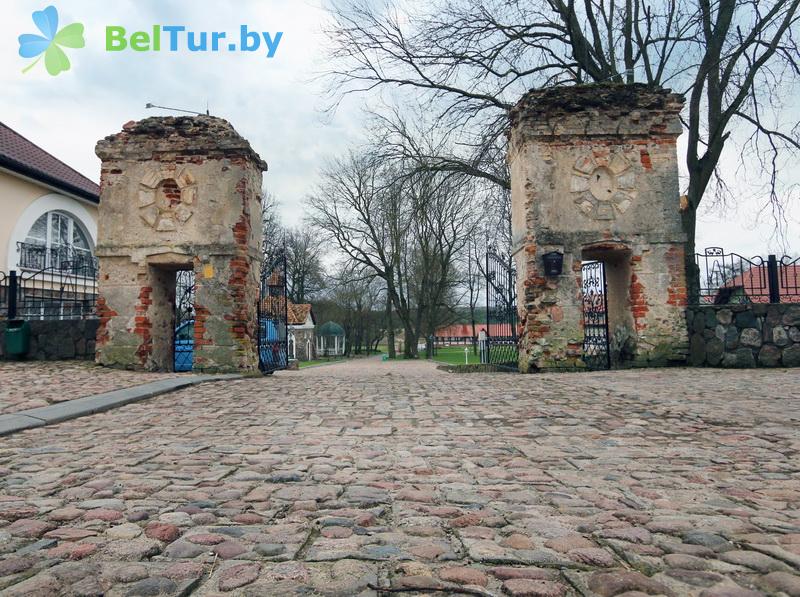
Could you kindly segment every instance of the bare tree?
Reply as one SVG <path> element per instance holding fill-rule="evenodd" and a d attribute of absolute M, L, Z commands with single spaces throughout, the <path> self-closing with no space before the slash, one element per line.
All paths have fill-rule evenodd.
<path fill-rule="evenodd" d="M 378 344 L 386 332 L 386 321 L 383 306 L 383 297 L 384 289 L 380 279 L 366 271 L 358 264 L 346 260 L 339 264 L 330 276 L 324 294 L 316 304 L 318 314 L 326 318 L 339 321 L 343 326 L 347 340 L 346 347 L 346 355 L 369 354 L 376 351 Z"/>
<path fill-rule="evenodd" d="M 508 110 L 529 88 L 609 81 L 675 88 L 688 99 L 683 118 L 687 136 L 686 163 L 688 174 L 682 224 L 692 250 L 695 244 L 697 210 L 705 195 L 724 196 L 727 189 L 719 174 L 720 159 L 734 136 L 740 138 L 741 165 L 757 168 L 764 181 L 765 206 L 770 206 L 778 223 L 783 217 L 783 208 L 795 191 L 781 167 L 800 150 L 800 127 L 796 121 L 785 124 L 786 108 L 800 78 L 800 63 L 797 40 L 799 0 L 533 0 L 524 3 L 504 0 L 443 0 L 413 3 L 406 12 L 375 0 L 338 0 L 333 3 L 328 31 L 334 66 L 330 72 L 334 99 L 353 92 L 367 92 L 384 86 L 421 95 L 438 120 L 458 136 L 459 153 L 447 152 L 428 162 L 445 171 L 457 170 L 509 189 L 508 181 L 489 166 L 501 162 Z M 686 252 L 690 294 L 697 293 L 697 273 L 691 250 Z"/>
<path fill-rule="evenodd" d="M 404 164 L 404 170 L 407 175 L 437 172 L 460 178 L 468 177 L 476 203 L 475 208 L 480 210 L 482 232 L 485 236 L 484 243 L 511 251 L 511 219 L 510 186 L 507 162 L 505 158 L 505 139 L 501 140 L 496 137 L 482 138 L 490 147 L 474 151 L 470 162 L 458 156 L 458 149 L 464 146 L 461 137 L 455 130 L 446 126 L 438 119 L 432 119 L 423 107 L 412 108 L 407 105 L 401 110 L 396 107 L 370 113 L 368 130 L 382 159 Z M 493 135 L 492 130 L 485 130 L 487 135 Z M 497 128 L 496 132 L 504 133 L 504 129 Z"/>
<path fill-rule="evenodd" d="M 335 160 L 323 171 L 321 184 L 308 199 L 309 221 L 328 236 L 348 260 L 367 274 L 382 279 L 405 335 L 405 356 L 417 357 L 417 342 L 420 335 L 432 333 L 437 323 L 436 311 L 446 304 L 449 290 L 454 286 L 454 263 L 470 232 L 473 211 L 470 204 L 472 196 L 461 179 L 440 173 L 405 173 L 372 152 L 363 152 Z"/>
<path fill-rule="evenodd" d="M 296 304 L 308 302 L 313 296 L 324 288 L 324 279 L 322 261 L 322 245 L 321 240 L 310 227 L 292 228 L 286 231 L 285 238 L 287 265 L 287 293 L 291 301 Z"/>
<path fill-rule="evenodd" d="M 407 180 L 407 191 L 413 203 L 415 244 L 411 255 L 417 300 L 417 329 L 423 333 L 426 340 L 426 352 L 429 359 L 432 355 L 434 337 L 437 326 L 450 324 L 456 319 L 457 292 L 459 285 L 457 263 L 474 231 L 475 215 L 472 203 L 472 185 L 462 178 L 428 172 L 411 176 Z"/>
<path fill-rule="evenodd" d="M 262 257 L 265 263 L 274 263 L 275 258 L 279 251 L 283 249 L 285 242 L 285 231 L 280 221 L 280 217 L 278 211 L 278 201 L 274 194 L 269 191 L 266 188 L 262 190 L 261 211 L 261 223 L 263 235 L 262 240 Z"/>

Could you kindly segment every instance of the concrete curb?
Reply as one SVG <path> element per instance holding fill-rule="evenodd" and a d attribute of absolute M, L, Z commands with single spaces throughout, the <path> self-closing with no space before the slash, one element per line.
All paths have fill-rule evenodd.
<path fill-rule="evenodd" d="M 240 379 L 243 375 L 233 374 L 222 375 L 197 375 L 161 380 L 140 385 L 76 399 L 44 407 L 26 410 L 0 416 L 0 436 L 8 435 L 24 430 L 53 424 L 105 411 L 184 388 L 207 382 Z"/>

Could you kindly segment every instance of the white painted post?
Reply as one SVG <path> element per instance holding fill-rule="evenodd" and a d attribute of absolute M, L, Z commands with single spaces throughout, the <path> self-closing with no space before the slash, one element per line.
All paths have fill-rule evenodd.
<path fill-rule="evenodd" d="M 484 364 L 488 363 L 488 349 L 487 342 L 488 338 L 485 330 L 479 330 L 478 340 L 479 346 L 480 363 Z"/>

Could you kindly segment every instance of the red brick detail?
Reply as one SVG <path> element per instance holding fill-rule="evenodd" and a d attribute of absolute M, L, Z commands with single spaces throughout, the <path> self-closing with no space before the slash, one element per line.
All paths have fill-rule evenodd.
<path fill-rule="evenodd" d="M 173 179 L 166 179 L 160 183 L 161 191 L 167 200 L 170 207 L 172 207 L 180 203 L 181 199 L 181 192 L 176 181 Z"/>
<path fill-rule="evenodd" d="M 206 322 L 210 315 L 210 311 L 202 305 L 195 303 L 194 308 L 195 314 L 194 337 L 194 344 L 195 348 L 213 344 L 212 340 L 205 337 L 206 335 Z M 194 361 L 198 361 L 196 357 Z"/>
<path fill-rule="evenodd" d="M 574 137 L 568 137 L 568 142 L 555 142 L 547 143 L 546 146 L 552 150 L 559 150 L 565 148 L 571 148 L 579 147 L 588 150 L 592 150 L 593 156 L 602 155 L 600 147 L 606 147 L 611 148 L 615 151 L 620 151 L 630 158 L 627 146 L 638 147 L 642 151 L 647 152 L 646 148 L 655 146 L 659 147 L 672 146 L 676 146 L 676 139 L 672 136 L 668 137 L 651 137 L 643 139 L 626 139 L 625 143 L 621 144 L 618 138 L 610 138 L 606 139 L 596 138 L 587 141 Z"/>
<path fill-rule="evenodd" d="M 100 296 L 97 299 L 96 308 L 99 324 L 96 339 L 96 346 L 100 347 L 106 344 L 109 340 L 109 335 L 108 324 L 112 318 L 118 316 L 118 313 L 109 307 L 104 297 Z"/>
<path fill-rule="evenodd" d="M 152 303 L 151 295 L 153 287 L 145 286 L 140 289 L 139 297 L 139 302 L 135 308 L 135 321 L 134 333 L 142 338 L 141 343 L 137 349 L 136 354 L 142 366 L 146 366 L 148 358 L 152 353 L 153 347 L 151 330 L 153 325 L 147 315 L 149 307 Z"/>
<path fill-rule="evenodd" d="M 550 307 L 550 315 L 551 319 L 555 322 L 559 322 L 563 320 L 564 314 L 563 309 L 558 305 Z"/>
<path fill-rule="evenodd" d="M 667 252 L 665 257 L 670 278 L 670 283 L 668 289 L 668 297 L 667 304 L 674 306 L 685 307 L 688 303 L 688 295 L 685 283 L 685 265 L 684 260 L 685 252 L 685 248 L 681 246 L 673 246 Z"/>
<path fill-rule="evenodd" d="M 249 216 L 247 212 L 247 183 L 246 178 L 242 178 L 236 185 L 236 190 L 242 197 L 243 214 L 232 229 L 237 252 L 229 262 L 231 274 L 228 283 L 233 301 L 233 311 L 223 317 L 230 322 L 232 336 L 243 345 L 251 343 L 255 338 L 256 327 L 252 315 L 253 308 L 247 295 L 248 279 L 251 272 L 249 253 L 249 241 L 251 233 L 251 225 Z"/>
<path fill-rule="evenodd" d="M 652 170 L 652 163 L 650 155 L 647 149 L 640 149 L 640 157 L 642 165 L 646 170 Z"/>
<path fill-rule="evenodd" d="M 529 263 L 532 272 L 528 278 L 523 282 L 527 297 L 533 298 L 533 303 L 529 304 L 529 308 L 525 314 L 523 323 L 526 339 L 533 340 L 541 338 L 550 333 L 550 324 L 553 320 L 552 314 L 549 307 L 546 307 L 540 304 L 538 298 L 548 289 L 550 282 L 547 278 L 537 273 L 534 269 L 537 265 Z"/>
<path fill-rule="evenodd" d="M 631 311 L 634 319 L 634 325 L 637 332 L 641 331 L 647 328 L 645 320 L 647 314 L 649 310 L 646 299 L 644 286 L 639 279 L 636 273 L 632 273 L 630 287 L 629 291 Z"/>

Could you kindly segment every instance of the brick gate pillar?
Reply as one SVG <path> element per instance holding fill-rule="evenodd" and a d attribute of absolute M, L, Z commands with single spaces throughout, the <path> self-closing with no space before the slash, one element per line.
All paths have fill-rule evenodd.
<path fill-rule="evenodd" d="M 150 118 L 126 124 L 121 132 L 99 141 L 95 151 L 102 161 L 97 253 L 100 264 L 97 362 L 104 365 L 151 370 L 172 370 L 176 271 L 193 269 L 196 279 L 193 368 L 197 371 L 253 371 L 257 369 L 257 307 L 261 254 L 260 197 L 262 174 L 268 166 L 226 120 L 210 116 Z"/>
<path fill-rule="evenodd" d="M 586 260 L 603 260 L 608 281 L 608 318 L 612 363 L 617 366 L 657 365 L 684 361 L 687 341 L 685 322 L 686 289 L 683 259 L 686 238 L 681 227 L 676 141 L 682 130 L 678 116 L 684 100 L 678 95 L 640 85 L 627 86 L 603 84 L 529 91 L 512 111 L 508 161 L 511 173 L 513 250 L 518 271 L 518 305 L 521 320 L 520 369 L 526 371 L 554 368 L 578 368 L 586 366 L 582 358 L 583 324 L 581 265 Z M 562 275 L 545 276 L 542 256 L 552 250 L 564 254 Z"/>

